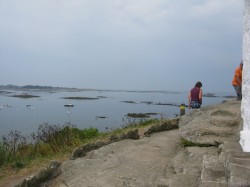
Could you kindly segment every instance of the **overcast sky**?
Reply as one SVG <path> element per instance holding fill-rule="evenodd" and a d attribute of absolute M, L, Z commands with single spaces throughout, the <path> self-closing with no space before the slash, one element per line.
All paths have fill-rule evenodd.
<path fill-rule="evenodd" d="M 0 84 L 33 85 L 42 85 L 84 88 L 144 90 L 189 90 L 198 81 L 203 82 L 203 91 L 233 91 L 231 82 L 234 70 L 239 64 L 242 57 L 242 28 L 244 0 L 238 0 L 97 0 L 0 0 Z"/>

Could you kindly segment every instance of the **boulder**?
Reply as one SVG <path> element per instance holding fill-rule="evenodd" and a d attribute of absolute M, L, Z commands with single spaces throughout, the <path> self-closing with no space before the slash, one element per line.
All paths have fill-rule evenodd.
<path fill-rule="evenodd" d="M 138 129 L 133 130 L 129 131 L 128 132 L 126 138 L 127 136 L 127 140 L 128 139 L 138 140 L 140 137 L 138 133 Z"/>
<path fill-rule="evenodd" d="M 150 136 L 150 134 L 157 132 L 167 131 L 169 130 L 178 129 L 179 127 L 179 118 L 175 118 L 177 119 L 169 119 L 164 121 L 164 122 L 157 124 L 151 126 L 144 134 L 146 136 Z"/>
<path fill-rule="evenodd" d="M 77 158 L 86 156 L 87 153 L 91 151 L 99 148 L 107 144 L 107 143 L 102 141 L 98 141 L 96 142 L 84 145 L 75 149 L 72 153 L 70 159 L 73 160 L 77 159 Z"/>
<path fill-rule="evenodd" d="M 20 183 L 15 186 L 17 187 L 28 187 L 41 186 L 41 184 L 54 178 L 61 174 L 62 171 L 60 167 L 61 165 L 61 163 L 53 160 L 54 161 L 51 161 L 49 166 L 41 169 L 40 170 L 36 175 L 33 175 L 25 179 Z"/>

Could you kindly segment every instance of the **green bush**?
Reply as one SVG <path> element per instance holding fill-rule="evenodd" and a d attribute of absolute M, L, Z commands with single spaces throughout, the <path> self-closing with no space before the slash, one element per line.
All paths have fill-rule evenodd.
<path fill-rule="evenodd" d="M 98 129 L 94 128 L 89 128 L 81 130 L 81 129 L 74 128 L 73 131 L 74 133 L 73 134 L 78 137 L 82 140 L 85 139 L 89 139 L 97 137 L 99 134 L 99 133 Z"/>
<path fill-rule="evenodd" d="M 17 169 L 17 170 L 20 169 L 24 168 L 25 164 L 24 161 L 17 159 L 19 160 L 14 161 L 13 165 L 12 163 L 12 168 Z"/>
<path fill-rule="evenodd" d="M 142 126 L 146 126 L 159 122 L 159 119 L 148 119 L 150 120 L 143 121 L 138 125 Z"/>
<path fill-rule="evenodd" d="M 84 130 L 78 129 L 73 125 L 69 123 L 62 125 L 52 125 L 45 123 L 40 125 L 37 131 L 32 133 L 31 135 L 26 138 L 20 132 L 16 131 L 12 131 L 7 135 L 2 137 L 2 141 L 0 143 L 0 166 L 7 164 L 9 164 L 14 168 L 20 168 L 24 167 L 24 163 L 33 159 L 37 157 L 46 157 L 54 154 L 64 150 L 77 146 L 86 139 L 90 139 L 95 137 L 99 135 L 98 129 L 94 128 L 82 129 Z"/>

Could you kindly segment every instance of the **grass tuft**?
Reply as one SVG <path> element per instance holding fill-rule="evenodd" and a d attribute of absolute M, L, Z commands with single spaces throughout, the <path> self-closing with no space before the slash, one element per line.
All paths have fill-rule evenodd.
<path fill-rule="evenodd" d="M 191 146 L 198 147 L 211 147 L 216 145 L 209 144 L 195 143 L 191 141 L 187 140 L 183 138 L 181 140 L 181 145 L 184 147 L 193 147 Z"/>

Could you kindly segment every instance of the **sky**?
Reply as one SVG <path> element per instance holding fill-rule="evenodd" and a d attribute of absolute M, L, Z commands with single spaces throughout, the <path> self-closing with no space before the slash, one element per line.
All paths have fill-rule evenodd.
<path fill-rule="evenodd" d="M 150 90 L 184 91 L 191 89 L 198 80 L 202 82 L 204 91 L 233 91 L 231 83 L 235 68 L 239 65 L 242 55 L 242 43 L 244 0 L 125 0 L 42 0 L 38 1 L 30 0 L 0 0 L 0 85 L 12 84 L 21 86 L 28 85 L 56 86 L 99 89 Z"/>

